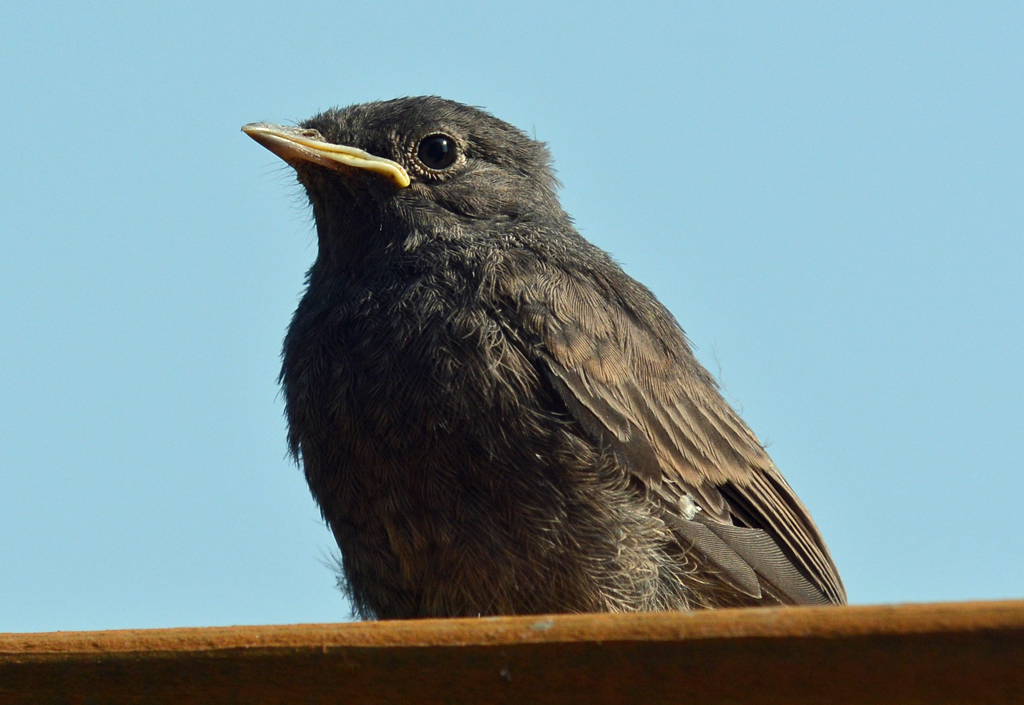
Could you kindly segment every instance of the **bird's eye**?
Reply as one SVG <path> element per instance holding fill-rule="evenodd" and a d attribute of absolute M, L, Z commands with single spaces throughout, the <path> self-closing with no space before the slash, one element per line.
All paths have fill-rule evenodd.
<path fill-rule="evenodd" d="M 444 134 L 435 134 L 425 138 L 420 142 L 417 153 L 419 160 L 428 168 L 435 171 L 447 170 L 457 159 L 457 146 L 454 139 Z"/>

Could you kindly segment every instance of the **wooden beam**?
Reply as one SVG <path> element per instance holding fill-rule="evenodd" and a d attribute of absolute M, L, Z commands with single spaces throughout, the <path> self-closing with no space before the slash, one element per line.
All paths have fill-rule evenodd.
<path fill-rule="evenodd" d="M 287 703 L 687 703 L 742 703 L 750 705 L 776 703 L 1024 703 L 1024 601 L 916 605 L 754 609 L 685 613 L 567 615 L 337 624 L 0 635 L 0 703 Z"/>

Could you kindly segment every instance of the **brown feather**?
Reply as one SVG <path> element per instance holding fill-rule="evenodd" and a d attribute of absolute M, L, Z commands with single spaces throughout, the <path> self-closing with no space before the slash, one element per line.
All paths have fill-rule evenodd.
<path fill-rule="evenodd" d="M 703 552 L 738 587 L 750 595 L 749 570 L 792 603 L 846 603 L 845 589 L 816 525 L 751 431 L 722 398 L 712 378 L 695 362 L 681 329 L 655 330 L 621 302 L 632 299 L 627 292 L 615 292 L 613 282 L 586 282 L 564 271 L 547 271 L 543 277 L 546 286 L 528 291 L 541 297 L 521 300 L 521 309 L 532 313 L 519 319 L 539 336 L 543 348 L 538 360 L 567 407 L 594 441 L 611 444 L 632 473 L 655 489 L 668 477 L 700 507 L 705 532 L 688 522 L 672 524 L 688 544 Z M 732 549 L 725 552 L 710 536 Z"/>

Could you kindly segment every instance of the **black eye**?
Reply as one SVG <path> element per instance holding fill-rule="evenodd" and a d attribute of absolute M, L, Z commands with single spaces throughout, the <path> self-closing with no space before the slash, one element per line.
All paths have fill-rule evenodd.
<path fill-rule="evenodd" d="M 446 169 L 454 163 L 457 157 L 457 146 L 455 140 L 447 135 L 435 134 L 424 138 L 419 145 L 417 155 L 420 161 L 429 169 L 439 171 Z"/>

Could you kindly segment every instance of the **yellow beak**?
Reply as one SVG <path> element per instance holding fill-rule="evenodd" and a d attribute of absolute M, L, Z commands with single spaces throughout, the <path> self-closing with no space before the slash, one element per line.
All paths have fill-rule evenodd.
<path fill-rule="evenodd" d="M 241 130 L 292 166 L 302 162 L 313 163 L 337 171 L 343 171 L 343 167 L 362 169 L 377 173 L 387 178 L 398 188 L 408 187 L 411 181 L 405 169 L 397 162 L 373 155 L 357 148 L 325 142 L 314 130 L 261 123 L 254 123 L 244 126 Z"/>

